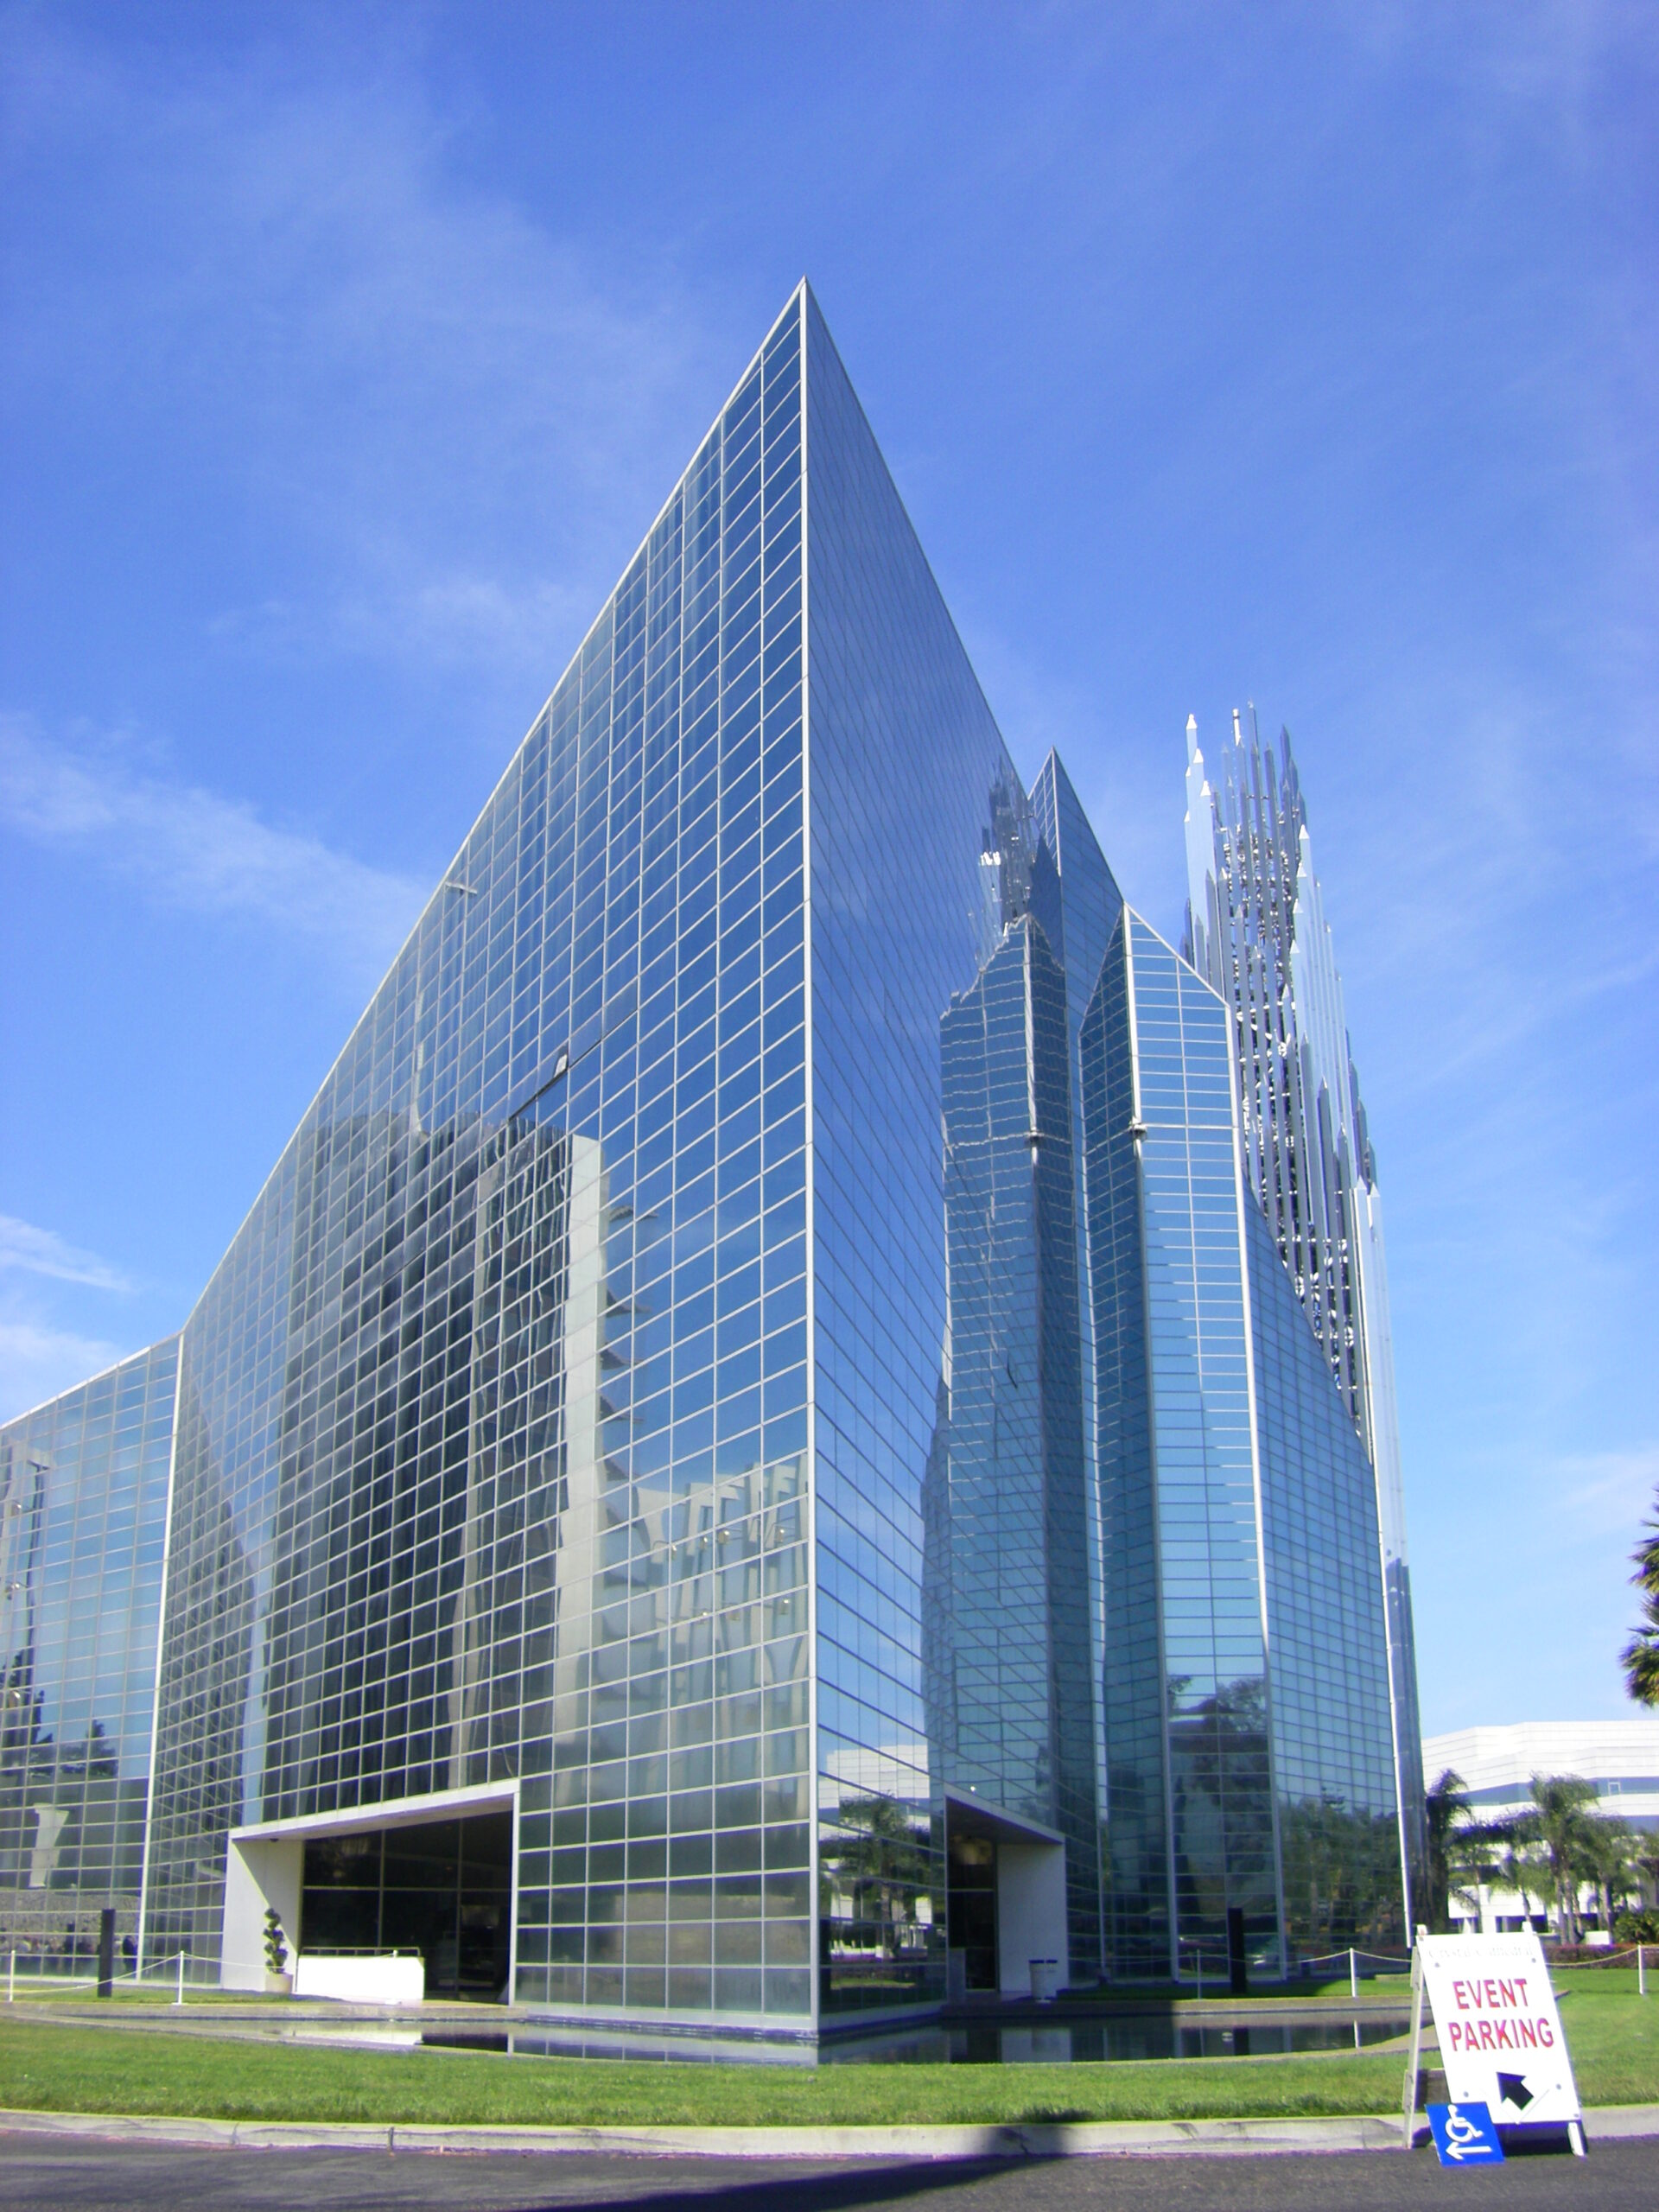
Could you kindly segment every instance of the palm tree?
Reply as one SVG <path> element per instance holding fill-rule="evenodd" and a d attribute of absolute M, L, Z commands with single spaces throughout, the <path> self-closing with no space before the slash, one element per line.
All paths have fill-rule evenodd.
<path fill-rule="evenodd" d="M 1649 1707 L 1659 1706 L 1659 1520 L 1656 1520 L 1633 1554 L 1637 1572 L 1630 1580 L 1642 1593 L 1642 1624 L 1632 1635 L 1620 1655 L 1630 1697 Z"/>
<path fill-rule="evenodd" d="M 1537 1879 L 1540 1872 L 1535 1836 L 1531 1833 L 1532 1823 L 1524 1817 L 1504 1824 L 1500 1841 L 1499 1876 L 1503 1887 L 1520 1896 L 1524 1918 L 1530 1923 L 1534 1895 L 1542 1903 L 1545 1892 Z"/>
<path fill-rule="evenodd" d="M 1624 1821 L 1614 1818 L 1597 1818 L 1587 1824 L 1584 1871 L 1596 1885 L 1601 1927 L 1608 1932 L 1613 1929 L 1616 1903 L 1622 1903 L 1627 1895 L 1637 1868 L 1637 1838 Z"/>
<path fill-rule="evenodd" d="M 829 1882 L 849 1895 L 855 1919 L 871 1928 L 883 1948 L 898 1942 L 898 1924 L 912 1916 L 915 1891 L 926 1884 L 930 1867 L 913 1813 L 893 1797 L 875 1795 L 842 1802 L 840 1819 L 847 1833 L 824 1853 L 823 1871 Z"/>
<path fill-rule="evenodd" d="M 1579 1777 L 1533 1776 L 1531 1789 L 1535 1810 L 1532 1817 L 1538 1840 L 1547 1856 L 1555 1894 L 1560 1940 L 1567 1944 L 1577 1941 L 1577 1889 L 1594 1862 L 1595 1840 L 1590 1831 L 1597 1817 L 1592 1810 L 1597 1796 L 1592 1784 Z"/>
<path fill-rule="evenodd" d="M 1431 1929 L 1440 1929 L 1449 1926 L 1449 1909 L 1454 1878 L 1454 1859 L 1459 1856 L 1452 1840 L 1468 1810 L 1468 1800 L 1462 1777 L 1448 1768 L 1427 1792 L 1425 1800 L 1427 1840 L 1425 1919 Z"/>

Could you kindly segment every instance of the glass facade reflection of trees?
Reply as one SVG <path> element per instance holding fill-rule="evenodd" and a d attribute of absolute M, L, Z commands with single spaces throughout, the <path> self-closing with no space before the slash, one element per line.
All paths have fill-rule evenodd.
<path fill-rule="evenodd" d="M 1392 1790 L 1375 1505 L 1364 1449 L 1238 1168 L 1231 1046 L 1222 1001 L 1128 912 L 1058 757 L 1024 791 L 814 301 L 803 286 L 766 340 L 505 772 L 177 1340 L 146 1357 L 143 1569 L 106 1534 L 104 1574 L 149 1597 L 131 1605 L 145 1951 L 220 1965 L 232 1830 L 329 1820 L 305 1845 L 298 1944 L 419 1921 L 439 1980 L 561 2012 L 804 2030 L 944 1998 L 950 1943 L 996 1979 L 999 1847 L 976 1812 L 1063 1854 L 1070 1979 L 1165 1971 L 1243 1903 L 1259 1955 L 1388 1934 Z M 338 1818 L 432 1797 L 461 1840 L 439 1879 L 395 1874 L 425 1828 L 342 1835 Z M 467 1840 L 512 1859 L 511 1943 L 498 1889 L 468 1891 Z M 91 1527 L 101 1494 L 89 1459 L 68 1484 Z M 157 1592 L 169 1446 L 172 1500 L 164 1607 Z M 74 1421 L 73 1393 L 35 1423 Z"/>
<path fill-rule="evenodd" d="M 0 1430 L 0 1950 L 62 1964 L 95 1948 L 100 1910 L 114 1907 L 118 1940 L 130 1955 L 136 1952 L 145 1834 L 178 1341 L 174 1337 Z"/>

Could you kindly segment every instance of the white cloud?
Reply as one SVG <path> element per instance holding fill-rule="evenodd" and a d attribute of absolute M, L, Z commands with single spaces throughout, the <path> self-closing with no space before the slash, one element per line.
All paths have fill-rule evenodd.
<path fill-rule="evenodd" d="M 0 1420 L 10 1420 L 116 1363 L 133 1349 L 51 1326 L 35 1318 L 0 1316 Z"/>
<path fill-rule="evenodd" d="M 39 843 L 83 853 L 108 873 L 136 885 L 156 904 L 206 916 L 236 918 L 307 939 L 327 949 L 356 975 L 378 976 L 405 936 L 430 887 L 333 849 L 313 835 L 268 824 L 250 804 L 131 766 L 120 746 L 79 751 L 48 744 L 19 717 L 0 717 L 0 823 Z"/>
<path fill-rule="evenodd" d="M 0 79 L 18 148 L 48 166 L 72 153 L 83 188 L 95 181 L 99 217 L 73 252 L 31 257 L 8 303 L 9 374 L 29 400 L 46 391 L 212 472 L 216 498 L 292 549 L 278 591 L 238 601 L 246 577 L 233 560 L 207 629 L 220 642 L 286 659 L 359 654 L 550 678 L 645 525 L 741 360 L 686 294 L 671 245 L 631 238 L 602 255 L 452 165 L 454 125 L 423 82 L 420 39 L 385 27 L 374 69 L 363 72 L 350 27 L 320 35 L 302 77 L 251 54 L 234 71 L 198 59 L 153 72 L 128 43 L 82 39 L 40 17 L 0 17 Z"/>
<path fill-rule="evenodd" d="M 1548 1491 L 1551 1526 L 1566 1529 L 1576 1540 L 1599 1541 L 1611 1537 L 1632 1549 L 1644 1524 L 1654 1516 L 1659 1488 L 1659 1444 L 1633 1448 L 1564 1456 L 1552 1464 L 1539 1490 Z"/>
<path fill-rule="evenodd" d="M 70 1244 L 55 1232 L 0 1213 L 0 1269 L 16 1270 L 86 1287 L 124 1293 L 131 1289 L 130 1280 L 107 1261 Z"/>

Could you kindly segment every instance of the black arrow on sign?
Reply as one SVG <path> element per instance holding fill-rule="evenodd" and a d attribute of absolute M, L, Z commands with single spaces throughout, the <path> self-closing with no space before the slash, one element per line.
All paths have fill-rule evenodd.
<path fill-rule="evenodd" d="M 1527 2088 L 1523 2076 L 1501 2072 L 1497 2075 L 1497 2084 L 1499 2094 L 1499 2101 L 1510 2103 L 1518 2110 L 1523 2110 L 1533 2100 L 1531 2092 Z"/>

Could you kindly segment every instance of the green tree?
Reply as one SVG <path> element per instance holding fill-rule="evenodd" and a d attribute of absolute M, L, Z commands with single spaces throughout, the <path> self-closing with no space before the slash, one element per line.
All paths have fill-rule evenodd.
<path fill-rule="evenodd" d="M 1613 1929 L 1616 1910 L 1628 1897 L 1633 1880 L 1638 1883 L 1637 1866 L 1638 1840 L 1628 1824 L 1621 1819 L 1597 1817 L 1589 1823 L 1585 1840 L 1584 1867 L 1586 1877 L 1596 1885 L 1600 1924 L 1605 1931 Z"/>
<path fill-rule="evenodd" d="M 1642 1624 L 1633 1633 L 1620 1655 L 1630 1697 L 1649 1707 L 1659 1706 L 1659 1519 L 1656 1520 L 1633 1554 L 1636 1571 L 1631 1580 L 1642 1596 Z"/>
<path fill-rule="evenodd" d="M 1495 1878 L 1493 1831 L 1491 1826 L 1466 1817 L 1452 1831 L 1447 1840 L 1448 1906 L 1455 1904 L 1478 1917 L 1481 1907 L 1480 1887 Z"/>
<path fill-rule="evenodd" d="M 1578 1936 L 1577 1892 L 1582 1881 L 1592 1878 L 1597 1847 L 1592 1830 L 1597 1820 L 1594 1786 L 1580 1777 L 1533 1776 L 1531 1787 L 1535 1809 L 1531 1823 L 1547 1859 L 1555 1900 L 1559 1938 L 1565 1943 L 1575 1942 Z"/>
<path fill-rule="evenodd" d="M 840 1817 L 844 1832 L 823 1854 L 823 1872 L 827 1884 L 849 1897 L 855 1917 L 886 1948 L 897 1943 L 899 1926 L 912 1917 L 916 1892 L 928 1882 L 929 1862 L 913 1815 L 893 1797 L 877 1795 L 842 1802 Z"/>
<path fill-rule="evenodd" d="M 1530 1921 L 1535 1898 L 1544 1904 L 1548 1892 L 1548 1876 L 1534 1823 L 1528 1815 L 1499 1825 L 1497 1875 L 1503 1886 L 1520 1897 L 1523 1915 Z"/>
<path fill-rule="evenodd" d="M 1632 1861 L 1632 1872 L 1637 1882 L 1642 1908 L 1647 1910 L 1659 1909 L 1659 1835 L 1649 1830 L 1636 1832 Z"/>
<path fill-rule="evenodd" d="M 1461 1878 L 1460 1851 L 1454 1840 L 1466 1816 L 1469 1799 L 1461 1777 L 1448 1768 L 1427 1792 L 1425 1800 L 1427 1840 L 1425 1921 L 1431 1929 L 1443 1930 L 1449 1927 L 1451 1900 L 1454 1880 Z"/>

